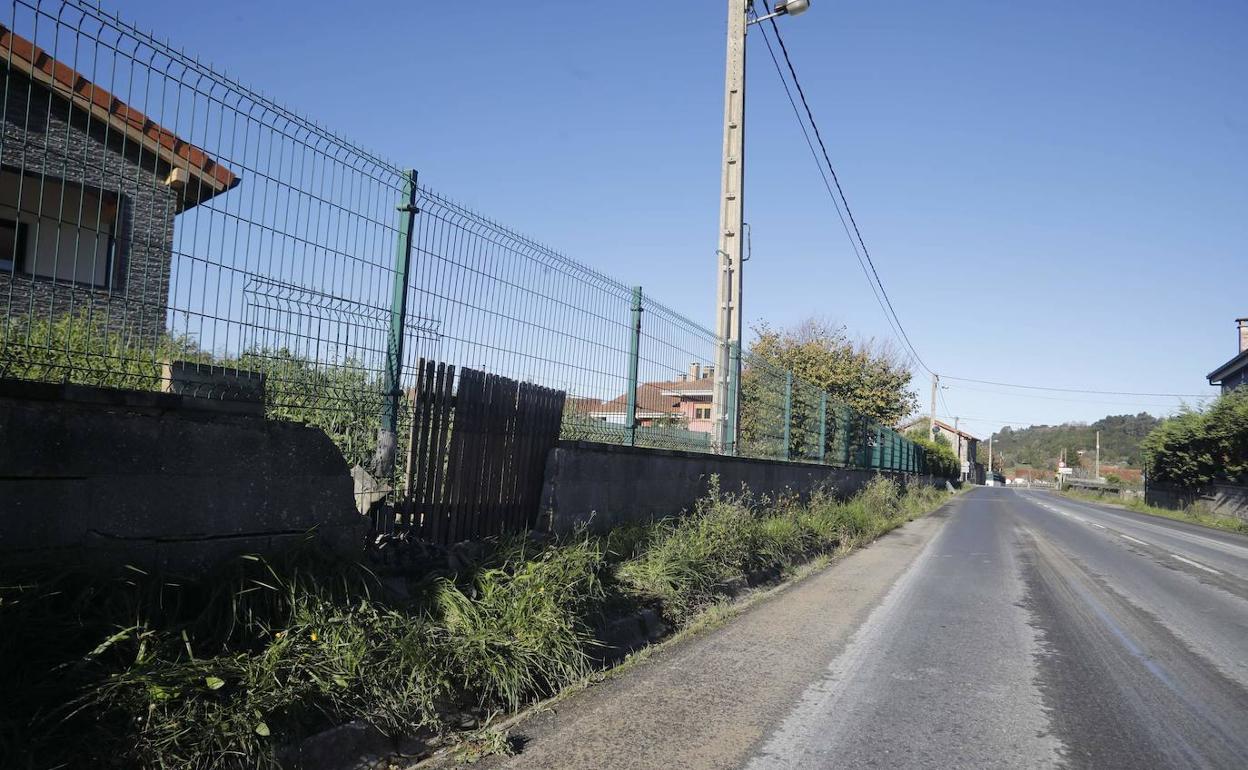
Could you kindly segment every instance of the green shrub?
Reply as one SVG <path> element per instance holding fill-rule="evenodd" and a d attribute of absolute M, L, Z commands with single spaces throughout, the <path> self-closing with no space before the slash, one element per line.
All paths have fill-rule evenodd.
<path fill-rule="evenodd" d="M 1248 484 L 1248 388 L 1240 388 L 1221 396 L 1203 411 L 1185 411 L 1164 421 L 1147 436 L 1141 444 L 1150 480 L 1189 489 L 1197 489 L 1214 482 Z"/>
<path fill-rule="evenodd" d="M 584 621 L 591 607 L 602 599 L 603 590 L 599 572 L 605 562 L 602 550 L 590 539 L 582 538 L 571 543 L 531 554 L 523 547 L 513 549 L 500 566 L 481 569 L 466 588 L 447 578 L 438 580 L 435 595 L 435 606 L 443 648 L 449 657 L 444 670 L 452 672 L 457 687 L 481 707 L 517 709 L 531 696 L 551 693 L 589 673 L 590 660 L 587 652 L 593 638 Z"/>
<path fill-rule="evenodd" d="M 188 338 L 171 336 L 163 332 L 142 338 L 135 333 L 124 334 L 107 328 L 105 317 L 82 312 L 53 319 L 16 316 L 0 319 L 0 376 L 48 382 L 58 382 L 139 390 L 161 390 L 161 362 L 167 360 L 206 360 L 205 354 Z"/>

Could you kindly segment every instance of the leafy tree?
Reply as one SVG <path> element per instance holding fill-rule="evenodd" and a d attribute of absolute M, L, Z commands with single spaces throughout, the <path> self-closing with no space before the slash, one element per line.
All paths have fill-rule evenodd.
<path fill-rule="evenodd" d="M 744 358 L 742 368 L 740 433 L 744 450 L 767 456 L 785 456 L 784 427 L 786 372 L 793 372 L 789 457 L 812 458 L 818 454 L 818 415 L 822 393 L 828 393 L 828 452 L 837 451 L 835 426 L 851 434 L 868 430 L 858 417 L 889 426 L 916 408 L 917 396 L 910 388 L 911 374 L 894 348 L 871 341 L 850 341 L 843 326 L 836 326 L 817 319 L 809 319 L 789 329 L 777 330 L 764 323 L 754 328 L 757 337 Z M 843 407 L 849 407 L 856 415 L 843 414 Z"/>
<path fill-rule="evenodd" d="M 754 328 L 757 337 L 749 351 L 748 360 L 760 361 L 782 370 L 792 371 L 796 378 L 828 393 L 831 400 L 847 405 L 859 412 L 884 424 L 893 424 L 913 411 L 917 405 L 917 396 L 910 386 L 912 376 L 901 356 L 891 346 L 871 340 L 855 342 L 849 339 L 844 326 L 836 326 L 818 319 L 809 319 L 789 329 L 777 330 L 764 323 Z"/>

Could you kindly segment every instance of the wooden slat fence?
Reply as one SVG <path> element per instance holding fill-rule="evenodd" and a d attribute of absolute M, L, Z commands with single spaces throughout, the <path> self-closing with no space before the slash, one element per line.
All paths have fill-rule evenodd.
<path fill-rule="evenodd" d="M 402 524 L 410 527 L 420 538 L 444 544 L 530 530 L 537 524 L 546 457 L 558 438 L 566 393 L 471 369 L 420 359 L 414 391 L 404 497 L 399 506 Z"/>

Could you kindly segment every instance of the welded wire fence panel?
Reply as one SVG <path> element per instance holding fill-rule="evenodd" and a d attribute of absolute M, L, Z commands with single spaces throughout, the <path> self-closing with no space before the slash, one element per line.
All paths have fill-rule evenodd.
<path fill-rule="evenodd" d="M 722 349 L 716 334 L 648 295 L 493 222 L 420 182 L 409 243 L 405 236 L 410 173 L 290 111 L 84 0 L 12 0 L 0 10 L 0 60 L 3 64 L 2 143 L 0 147 L 0 376 L 182 392 L 210 397 L 237 390 L 211 385 L 213 376 L 263 379 L 266 413 L 274 418 L 304 421 L 323 427 L 352 463 L 369 464 L 387 407 L 406 421 L 417 360 L 425 358 L 566 392 L 560 435 L 564 438 L 871 468 L 904 467 L 900 440 L 769 361 L 745 352 L 736 389 L 738 441 L 716 442 L 716 365 Z M 193 382 L 169 382 L 175 371 L 204 374 Z M 410 431 L 396 430 L 401 455 Z"/>

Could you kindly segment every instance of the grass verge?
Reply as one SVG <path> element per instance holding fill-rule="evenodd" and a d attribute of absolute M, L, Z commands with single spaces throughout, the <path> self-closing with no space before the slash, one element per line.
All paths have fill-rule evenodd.
<path fill-rule="evenodd" d="M 552 544 L 515 540 L 493 543 L 477 563 L 457 572 L 382 581 L 362 565 L 337 563 L 305 550 L 274 561 L 242 557 L 217 574 L 192 581 L 128 570 L 113 576 L 11 572 L 0 579 L 0 733 L 0 767 L 246 768 L 279 766 L 282 748 L 329 726 L 362 719 L 388 734 L 449 733 L 486 724 L 594 675 L 594 629 L 606 618 L 640 606 L 655 608 L 675 628 L 696 628 L 712 620 L 743 575 L 761 570 L 784 571 L 864 543 L 945 501 L 948 494 L 924 487 L 905 492 L 881 477 L 848 502 L 817 493 L 809 502 L 760 500 L 713 491 L 689 516 L 594 537 L 583 533 Z M 498 735 L 476 732 L 470 754 L 501 752 Z"/>
<path fill-rule="evenodd" d="M 1098 493 L 1063 489 L 1062 494 L 1076 499 L 1123 508 L 1139 513 L 1167 518 L 1196 524 L 1207 527 L 1248 535 L 1248 522 L 1232 517 L 1214 516 L 1196 505 L 1189 506 L 1179 510 L 1168 509 L 1150 505 L 1139 499 L 1125 500 L 1117 496 L 1111 496 Z"/>

